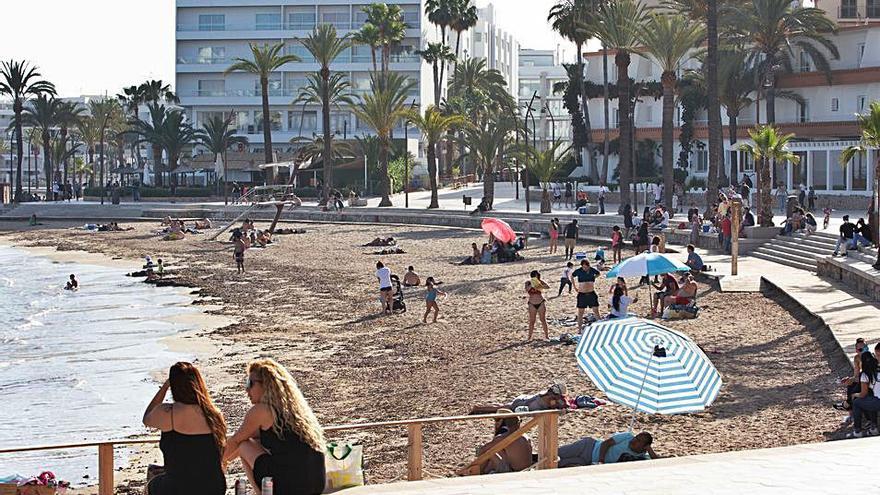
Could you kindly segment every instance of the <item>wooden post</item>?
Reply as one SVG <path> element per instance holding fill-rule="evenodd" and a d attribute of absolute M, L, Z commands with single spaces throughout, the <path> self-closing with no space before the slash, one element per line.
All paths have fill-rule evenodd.
<path fill-rule="evenodd" d="M 113 447 L 113 443 L 103 443 L 98 446 L 98 468 L 99 482 L 98 495 L 113 495 L 114 491 L 114 470 Z"/>
<path fill-rule="evenodd" d="M 557 467 L 558 447 L 558 413 L 542 415 L 540 424 L 538 444 L 538 454 L 539 458 L 538 469 L 553 469 Z"/>
<path fill-rule="evenodd" d="M 423 449 L 422 432 L 422 423 L 413 423 L 407 425 L 408 434 L 407 455 L 408 481 L 422 480 Z"/>
<path fill-rule="evenodd" d="M 731 275 L 735 277 L 738 273 L 738 241 L 742 218 L 742 200 L 738 198 L 733 198 L 731 201 L 731 208 L 730 206 L 732 224 L 731 229 Z"/>

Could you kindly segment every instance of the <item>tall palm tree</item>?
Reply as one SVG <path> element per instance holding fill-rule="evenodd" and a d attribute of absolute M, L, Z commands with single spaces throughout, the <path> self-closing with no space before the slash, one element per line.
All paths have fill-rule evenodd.
<path fill-rule="evenodd" d="M 455 67 L 449 87 L 450 95 L 463 98 L 470 108 L 469 113 L 473 124 L 477 121 L 479 116 L 490 110 L 491 104 L 509 103 L 512 98 L 507 88 L 507 82 L 501 72 L 495 69 L 488 69 L 486 58 L 471 58 L 463 61 Z"/>
<path fill-rule="evenodd" d="M 224 201 L 228 205 L 228 167 L 227 152 L 230 147 L 239 144 L 247 145 L 248 141 L 246 137 L 236 135 L 236 129 L 233 125 L 236 113 L 230 112 L 228 117 L 224 118 L 222 116 L 216 115 L 206 122 L 203 122 L 201 128 L 195 131 L 193 135 L 194 141 L 208 149 L 214 156 L 215 164 L 218 157 L 222 157 L 223 165 Z M 219 181 L 218 179 L 217 192 L 219 196 Z"/>
<path fill-rule="evenodd" d="M 168 169 L 169 173 L 173 173 L 179 165 L 179 160 L 186 148 L 192 145 L 195 137 L 195 132 L 191 125 L 187 123 L 185 114 L 180 110 L 172 110 L 167 112 L 163 125 L 160 129 L 159 135 L 161 143 L 168 159 Z M 176 181 L 172 180 L 172 184 L 176 186 Z"/>
<path fill-rule="evenodd" d="M 651 14 L 639 35 L 643 46 L 643 52 L 662 70 L 661 81 L 663 92 L 662 137 L 662 169 L 664 184 L 664 190 L 670 192 L 664 195 L 665 205 L 671 211 L 674 185 L 674 170 L 673 166 L 674 148 L 673 134 L 674 130 L 675 92 L 677 81 L 677 71 L 681 64 L 693 56 L 695 46 L 706 37 L 702 25 L 689 22 L 687 18 L 679 14 Z"/>
<path fill-rule="evenodd" d="M 334 80 L 335 85 L 331 86 L 331 73 L 330 66 L 340 54 L 351 47 L 352 43 L 348 34 L 339 38 L 335 27 L 331 24 L 321 24 L 314 29 L 302 43 L 321 67 L 318 72 L 320 79 L 319 93 L 322 112 L 322 124 L 324 152 L 323 166 L 324 174 L 323 203 L 328 202 L 333 186 L 333 164 L 332 143 L 333 135 L 330 128 L 330 120 L 331 106 L 339 107 L 341 103 L 352 104 L 351 99 L 347 96 L 348 83 L 344 80 L 345 76 Z"/>
<path fill-rule="evenodd" d="M 236 57 L 233 63 L 224 73 L 224 76 L 237 71 L 258 75 L 261 90 L 262 106 L 262 122 L 264 142 L 264 159 L 267 164 L 274 162 L 272 144 L 271 121 L 269 106 L 269 90 L 268 85 L 270 75 L 279 68 L 288 63 L 302 61 L 298 56 L 291 54 L 285 55 L 281 53 L 284 46 L 283 41 L 273 45 L 249 43 L 252 59 Z M 274 182 L 274 176 L 271 168 L 267 169 L 268 182 Z"/>
<path fill-rule="evenodd" d="M 382 197 L 379 207 L 393 206 L 390 199 L 390 181 L 388 175 L 389 150 L 391 146 L 391 133 L 397 123 L 402 120 L 407 119 L 411 120 L 415 117 L 407 104 L 410 91 L 416 87 L 416 83 L 400 73 L 391 72 L 384 77 L 377 75 L 371 77 L 371 93 L 365 95 L 360 103 L 352 108 L 356 116 L 375 131 L 381 143 L 379 160 Z"/>
<path fill-rule="evenodd" d="M 874 179 L 875 177 L 874 196 L 875 205 L 877 196 L 880 192 L 880 101 L 874 101 L 870 104 L 868 113 L 856 115 L 860 128 L 861 134 L 858 144 L 846 148 L 841 155 L 840 162 L 844 167 L 858 154 L 864 154 L 870 149 L 875 150 L 874 154 L 875 160 Z M 880 245 L 878 245 L 878 256 L 874 266 L 875 269 L 880 269 Z M 879 214 L 875 206 L 874 213 L 875 217 Z"/>
<path fill-rule="evenodd" d="M 454 9 L 456 0 L 426 0 L 425 5 L 425 13 L 427 14 L 429 22 L 440 28 L 440 43 L 448 49 L 446 34 L 447 30 L 453 21 L 454 15 Z M 446 71 L 446 63 L 454 60 L 450 60 L 440 59 L 440 68 L 439 79 L 441 83 L 445 81 Z M 439 97 L 435 95 L 435 105 L 439 105 L 438 101 Z"/>
<path fill-rule="evenodd" d="M 374 73 L 378 72 L 377 51 L 380 44 L 380 33 L 378 28 L 374 25 L 370 23 L 365 23 L 357 32 L 353 33 L 351 39 L 353 43 L 363 45 L 369 46 L 371 50 L 372 68 Z"/>
<path fill-rule="evenodd" d="M 47 198 L 51 196 L 52 192 L 52 183 L 56 178 L 53 174 L 53 169 L 51 148 L 52 144 L 51 139 L 51 131 L 56 127 L 58 118 L 61 101 L 44 93 L 31 100 L 28 105 L 24 110 L 23 119 L 23 124 L 39 129 L 43 147 L 43 151 L 44 171 L 46 179 L 46 190 Z M 18 123 L 16 127 L 21 127 Z"/>
<path fill-rule="evenodd" d="M 105 98 L 100 100 L 90 100 L 89 105 L 90 114 L 93 118 L 98 129 L 99 157 L 100 186 L 102 187 L 106 184 L 105 179 L 105 168 L 104 164 L 108 141 L 107 136 L 108 130 L 114 121 L 120 119 L 124 112 L 118 100 L 114 98 Z"/>
<path fill-rule="evenodd" d="M 571 146 L 566 145 L 561 140 L 557 140 L 545 150 L 537 150 L 532 147 L 525 147 L 527 158 L 530 163 L 530 173 L 539 180 L 542 185 L 541 213 L 552 213 L 552 204 L 548 189 L 550 183 L 556 175 L 563 167 L 568 160 L 568 156 Z"/>
<path fill-rule="evenodd" d="M 475 165 L 475 169 L 482 169 L 483 179 L 483 198 L 491 210 L 494 200 L 494 173 L 495 165 L 501 160 L 504 148 L 510 148 L 513 143 L 512 134 L 515 129 L 515 125 L 512 114 L 508 112 L 498 112 L 494 114 L 483 114 L 476 125 L 469 125 L 463 128 L 462 144 L 466 145 L 466 151 L 459 157 L 460 161 L 467 158 Z"/>
<path fill-rule="evenodd" d="M 402 8 L 398 5 L 388 5 L 384 3 L 373 3 L 362 8 L 363 12 L 367 14 L 366 24 L 371 24 L 377 28 L 379 34 L 378 39 L 382 54 L 381 71 L 384 77 L 388 75 L 391 52 L 391 47 L 401 41 L 405 38 L 407 26 L 403 20 Z"/>
<path fill-rule="evenodd" d="M 70 127 L 75 127 L 82 118 L 85 111 L 85 108 L 78 105 L 77 103 L 68 101 L 61 101 L 57 118 L 57 123 L 59 126 L 60 142 L 66 145 L 68 142 L 68 135 Z M 56 169 L 60 166 L 63 166 L 63 175 L 62 182 L 66 185 L 68 178 L 68 161 L 72 154 L 65 154 L 62 161 L 54 161 Z"/>
<path fill-rule="evenodd" d="M 471 0 L 454 0 L 453 5 L 453 17 L 449 25 L 450 29 L 456 33 L 455 57 L 458 59 L 460 54 L 460 48 L 461 34 L 471 28 L 475 26 L 478 21 L 478 14 L 477 7 L 472 4 Z"/>
<path fill-rule="evenodd" d="M 148 122 L 140 119 L 131 122 L 131 132 L 136 138 L 136 143 L 139 145 L 145 143 L 150 145 L 152 150 L 153 162 L 154 184 L 160 188 L 163 184 L 163 171 L 162 160 L 163 146 L 161 140 L 161 129 L 164 127 L 167 114 L 167 110 L 165 106 L 157 102 L 153 102 L 147 105 L 150 117 Z M 99 121 L 97 125 L 99 129 L 102 127 Z M 95 113 L 93 110 L 92 114 L 94 117 Z"/>
<path fill-rule="evenodd" d="M 593 152 L 592 129 L 588 106 L 588 96 L 586 92 L 586 86 L 583 82 L 584 65 L 583 56 L 583 47 L 594 34 L 592 29 L 593 21 L 587 14 L 595 9 L 597 1 L 589 0 L 563 0 L 551 8 L 548 18 L 554 31 L 575 44 L 576 50 L 577 90 L 581 100 L 581 110 L 585 127 L 585 141 L 590 162 L 589 174 L 594 181 L 599 181 L 599 173 L 596 166 L 596 158 Z M 578 161 L 583 156 L 580 149 L 578 149 Z"/>
<path fill-rule="evenodd" d="M 433 92 L 434 106 L 439 107 L 442 95 L 442 88 L 443 82 L 440 69 L 444 63 L 456 61 L 456 55 L 443 43 L 428 43 L 426 49 L 417 51 L 417 54 L 421 56 L 424 61 L 432 66 L 433 76 Z"/>
<path fill-rule="evenodd" d="M 594 22 L 584 27 L 591 30 L 607 48 L 616 50 L 615 63 L 618 72 L 617 77 L 619 120 L 619 159 L 620 195 L 622 204 L 631 203 L 630 187 L 633 165 L 633 123 L 631 119 L 631 98 L 626 96 L 631 94 L 631 86 L 628 71 L 631 59 L 630 53 L 638 48 L 640 27 L 644 24 L 646 17 L 646 9 L 640 2 L 632 0 L 620 0 L 622 1 L 603 3 L 599 8 Z"/>
<path fill-rule="evenodd" d="M 798 164 L 800 160 L 799 156 L 789 150 L 788 144 L 796 135 L 792 134 L 780 135 L 772 124 L 748 130 L 748 132 L 753 144 L 741 144 L 739 149 L 746 152 L 752 156 L 759 172 L 758 176 L 759 202 L 759 222 L 761 227 L 773 227 L 772 203 L 770 177 L 770 167 L 772 162 Z"/>
<path fill-rule="evenodd" d="M 168 104 L 174 104 L 179 103 L 179 99 L 171 88 L 170 84 L 165 83 L 161 80 L 150 80 L 141 84 L 138 89 L 143 98 L 143 103 L 158 102 L 164 102 Z"/>
<path fill-rule="evenodd" d="M 836 32 L 836 24 L 825 15 L 825 11 L 817 8 L 803 7 L 786 0 L 748 0 L 736 9 L 737 32 L 733 40 L 750 48 L 749 63 L 758 67 L 758 75 L 762 83 L 770 86 L 766 90 L 767 121 L 771 124 L 775 123 L 775 106 L 777 75 L 781 73 L 793 72 L 796 49 L 808 56 L 817 70 L 830 74 L 829 54 L 832 59 L 839 59 L 839 49 L 826 35 Z"/>
<path fill-rule="evenodd" d="M 78 121 L 77 125 L 77 129 L 82 140 L 85 146 L 85 150 L 87 157 L 87 164 L 92 165 L 94 162 L 94 157 L 96 149 L 96 144 L 100 138 L 100 127 L 93 115 L 88 115 Z M 79 184 L 82 184 L 82 174 L 78 173 L 77 180 Z"/>
<path fill-rule="evenodd" d="M 428 209 L 439 208 L 438 199 L 438 176 L 437 146 L 450 128 L 466 126 L 467 120 L 463 115 L 444 115 L 437 106 L 428 106 L 423 115 L 419 115 L 412 119 L 413 125 L 419 129 L 427 142 L 426 149 L 428 164 L 428 170 L 431 192 L 431 200 Z"/>
<path fill-rule="evenodd" d="M 26 61 L 9 60 L 0 63 L 0 96 L 6 96 L 12 100 L 14 116 L 15 148 L 17 155 L 14 202 L 20 202 L 22 195 L 22 185 L 23 133 L 22 129 L 24 106 L 27 100 L 43 95 L 48 95 L 52 96 L 56 94 L 54 84 L 41 79 L 41 75 L 36 66 L 32 66 Z"/>

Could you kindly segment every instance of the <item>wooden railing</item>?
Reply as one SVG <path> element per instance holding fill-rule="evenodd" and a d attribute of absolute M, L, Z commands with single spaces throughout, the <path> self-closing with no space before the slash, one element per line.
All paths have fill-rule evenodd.
<path fill-rule="evenodd" d="M 478 474 L 481 465 L 526 433 L 536 428 L 538 429 L 537 441 L 538 461 L 535 466 L 538 470 L 557 468 L 558 444 L 558 416 L 563 411 L 555 410 L 533 412 L 439 417 L 331 426 L 323 428 L 326 433 L 334 433 L 357 430 L 405 427 L 407 431 L 407 479 L 411 481 L 423 479 L 423 425 L 519 417 L 531 417 L 531 420 L 484 452 L 457 473 L 461 475 Z M 125 446 L 159 443 L 158 437 L 134 440 L 119 440 L 100 442 L 9 448 L 0 449 L 0 455 L 25 452 L 90 448 L 97 448 L 98 460 L 98 495 L 113 495 L 114 486 L 114 446 Z"/>

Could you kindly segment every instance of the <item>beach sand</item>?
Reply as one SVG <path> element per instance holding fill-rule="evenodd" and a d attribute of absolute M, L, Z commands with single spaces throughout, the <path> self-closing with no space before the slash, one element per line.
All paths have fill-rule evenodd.
<path fill-rule="evenodd" d="M 47 225 L 46 229 L 4 234 L 0 242 L 102 253 L 108 257 L 138 258 L 148 255 L 185 268 L 179 275 L 181 281 L 200 288 L 211 313 L 236 322 L 199 335 L 211 341 L 216 351 L 200 363 L 213 394 L 234 430 L 248 407 L 243 387 L 246 362 L 260 356 L 271 356 L 289 368 L 324 425 L 466 414 L 473 405 L 508 401 L 517 395 L 541 391 L 554 382 L 565 382 L 571 395 L 602 395 L 575 364 L 574 347 L 545 342 L 539 326 L 535 342 L 526 342 L 526 304 L 523 286 L 531 270 L 540 270 L 554 297 L 564 265 L 561 255 L 547 255 L 546 240 L 533 240 L 523 254 L 527 261 L 509 264 L 458 266 L 474 242 L 486 242 L 481 232 L 433 227 L 330 224 L 280 224 L 307 229 L 305 234 L 277 236 L 277 245 L 247 251 L 245 275 L 236 274 L 227 235 L 209 242 L 206 235 L 190 235 L 183 241 L 163 242 L 154 233 L 159 224 L 135 224 L 131 232 L 93 233 Z M 807 314 L 760 294 L 722 294 L 706 284 L 700 284 L 698 319 L 663 323 L 690 335 L 708 354 L 725 381 L 715 404 L 704 413 L 674 416 L 640 416 L 635 429 L 650 431 L 655 437 L 654 449 L 662 456 L 675 456 L 826 441 L 839 435 L 842 416 L 829 406 L 843 396 L 835 378 L 851 373 L 831 337 L 814 326 Z M 492 425 L 488 420 L 425 427 L 425 473 L 447 477 L 471 459 L 475 448 L 491 439 Z M 374 264 L 380 259 L 400 276 L 412 264 L 420 275 L 443 280 L 439 323 L 422 325 L 424 288 L 406 292 L 407 314 L 381 317 Z M 346 434 L 332 439 L 363 443 L 369 483 L 406 478 L 406 429 L 395 428 Z M 560 422 L 560 445 L 588 436 L 602 438 L 629 427 L 630 409 L 609 404 L 596 410 L 563 415 Z M 576 308 L 573 294 L 548 298 L 548 319 L 572 316 Z M 379 256 L 362 243 L 392 235 L 408 254 Z M 630 312 L 648 313 L 648 290 L 642 289 Z M 602 311 L 606 312 L 608 280 L 597 281 Z M 551 338 L 571 329 L 551 324 Z M 0 230 L 18 229 L 18 225 L 0 223 Z M 578 248 L 592 252 L 595 248 L 584 243 Z"/>

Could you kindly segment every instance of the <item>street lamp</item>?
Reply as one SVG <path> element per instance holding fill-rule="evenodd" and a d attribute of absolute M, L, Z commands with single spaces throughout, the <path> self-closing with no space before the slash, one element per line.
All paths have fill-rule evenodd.
<path fill-rule="evenodd" d="M 524 119 L 524 128 L 526 131 L 526 145 L 528 145 L 527 127 L 529 117 L 531 116 L 533 124 L 533 147 L 537 150 L 535 122 L 534 116 L 532 113 L 532 105 L 535 99 L 540 99 L 537 90 L 535 90 L 528 104 L 526 115 Z M 530 212 L 530 197 L 529 192 L 530 180 L 528 168 L 528 160 L 526 160 L 525 167 L 525 183 L 526 205 L 526 212 Z"/>
<path fill-rule="evenodd" d="M 552 144 L 555 144 L 556 140 L 556 127 L 555 118 L 547 102 L 546 101 L 540 112 L 545 113 L 549 116 L 552 126 L 551 128 L 552 132 Z"/>
<path fill-rule="evenodd" d="M 408 131 L 411 121 L 407 118 L 404 124 L 405 138 L 404 169 L 404 180 L 405 208 L 409 207 L 408 193 L 409 173 L 409 163 L 408 140 Z M 410 110 L 414 109 L 416 105 L 415 98 L 410 105 Z"/>

